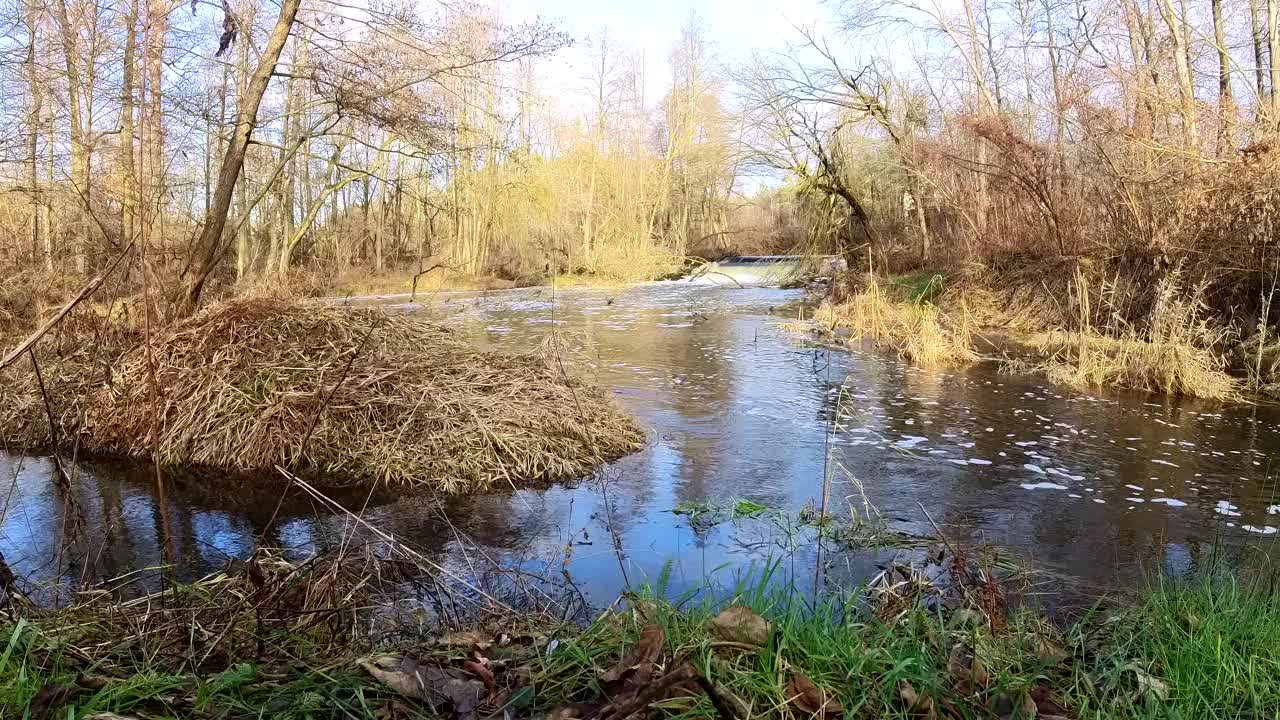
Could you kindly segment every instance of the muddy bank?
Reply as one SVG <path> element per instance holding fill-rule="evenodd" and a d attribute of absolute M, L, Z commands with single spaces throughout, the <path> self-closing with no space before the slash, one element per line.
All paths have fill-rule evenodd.
<path fill-rule="evenodd" d="M 159 460 L 162 465 L 250 473 L 287 467 L 333 484 L 378 484 L 416 486 L 452 492 L 473 492 L 500 485 L 543 483 L 575 477 L 641 447 L 644 432 L 617 408 L 606 393 L 571 376 L 554 359 L 537 354 L 481 352 L 452 331 L 422 319 L 371 308 L 305 306 L 278 299 L 242 299 L 218 305 L 155 334 L 149 346 L 135 335 L 114 345 L 76 337 L 68 348 L 50 345 L 36 355 L 40 372 L 25 359 L 5 369 L 0 394 L 0 435 L 11 445 Z"/>

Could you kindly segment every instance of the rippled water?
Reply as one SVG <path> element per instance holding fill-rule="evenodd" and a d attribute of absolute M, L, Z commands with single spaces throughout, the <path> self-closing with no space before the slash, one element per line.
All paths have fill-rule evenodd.
<path fill-rule="evenodd" d="M 628 583 L 652 577 L 670 561 L 675 588 L 696 585 L 708 574 L 730 575 L 752 561 L 788 555 L 780 570 L 801 586 L 812 582 L 814 549 L 808 538 L 769 521 L 743 521 L 699 533 L 671 510 L 681 503 L 745 499 L 792 512 L 820 498 L 824 468 L 831 467 L 833 509 L 875 507 L 896 530 L 929 535 L 934 520 L 957 539 L 995 543 L 1060 574 L 1090 594 L 1125 587 L 1156 566 L 1187 572 L 1219 546 L 1270 554 L 1280 515 L 1270 458 L 1280 449 L 1280 414 L 1274 407 L 1226 406 L 1144 395 L 1078 393 L 979 367 L 959 373 L 922 370 L 875 351 L 846 352 L 805 345 L 781 330 L 781 310 L 801 299 L 798 291 L 701 287 L 669 282 L 620 290 L 522 291 L 376 300 L 402 311 L 429 313 L 496 349 L 527 350 L 549 342 L 582 364 L 652 431 L 650 447 L 609 467 L 603 477 L 576 486 L 441 500 L 411 493 L 389 498 L 343 497 L 369 521 L 462 572 L 478 572 L 490 562 L 569 571 L 576 584 L 596 601 L 607 601 Z M 162 563 L 164 542 L 183 575 L 193 575 L 244 554 L 259 541 L 306 551 L 339 537 L 351 522 L 297 495 L 280 500 L 280 481 L 268 475 L 249 488 L 169 479 L 162 499 L 147 469 L 94 463 L 81 467 L 76 490 L 90 541 L 60 552 L 68 530 L 47 458 L 0 455 L 0 477 L 11 481 L 0 531 L 0 548 L 15 571 L 33 577 L 104 578 Z M 886 550 L 837 556 L 827 582 L 856 582 L 896 551 Z"/>

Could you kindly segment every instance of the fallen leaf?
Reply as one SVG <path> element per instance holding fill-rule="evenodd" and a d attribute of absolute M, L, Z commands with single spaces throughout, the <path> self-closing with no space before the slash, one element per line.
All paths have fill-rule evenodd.
<path fill-rule="evenodd" d="M 827 691 L 817 686 L 806 676 L 794 673 L 790 678 L 786 690 L 786 695 L 789 702 L 797 708 L 811 715 L 830 714 L 838 714 L 844 711 L 841 704 Z"/>
<path fill-rule="evenodd" d="M 82 674 L 77 678 L 76 682 L 80 687 L 92 690 L 100 690 L 106 688 L 117 679 L 105 675 L 87 674 Z"/>
<path fill-rule="evenodd" d="M 911 712 L 929 720 L 936 720 L 937 716 L 933 700 L 930 696 L 919 693 L 912 684 L 904 680 L 899 683 L 898 690 L 900 698 Z"/>
<path fill-rule="evenodd" d="M 472 718 L 476 716 L 486 693 L 485 683 L 471 679 L 461 670 L 420 663 L 408 656 L 383 655 L 358 662 L 372 676 L 404 696 L 434 702 L 444 700 L 450 703 L 460 719 Z"/>
<path fill-rule="evenodd" d="M 1147 696 L 1153 697 L 1159 700 L 1167 700 L 1169 695 L 1169 687 L 1165 682 L 1153 676 L 1137 666 L 1132 664 L 1125 667 L 1135 673 L 1138 684 L 1138 688 L 1135 699 Z"/>
<path fill-rule="evenodd" d="M 1039 717 L 1045 720 L 1049 720 L 1053 718 L 1064 718 L 1069 714 L 1058 698 L 1046 687 L 1038 685 L 1031 689 L 1030 694 L 1036 705 Z"/>
<path fill-rule="evenodd" d="M 990 685 L 991 680 L 990 676 L 982 662 L 975 656 L 969 653 L 964 646 L 958 644 L 953 646 L 948 659 L 948 670 L 956 686 L 956 691 L 961 695 L 967 695 L 986 688 Z"/>
<path fill-rule="evenodd" d="M 42 686 L 32 698 L 29 705 L 29 711 L 31 715 L 43 715 L 65 702 L 75 690 L 73 686 L 49 683 Z"/>
<path fill-rule="evenodd" d="M 643 628 L 637 641 L 623 656 L 619 662 L 603 674 L 601 680 L 607 683 L 616 683 L 632 672 L 644 666 L 651 666 L 661 658 L 665 642 L 665 634 L 661 625 L 651 624 Z"/>
<path fill-rule="evenodd" d="M 463 668 L 467 671 L 481 680 L 488 692 L 488 698 L 492 699 L 496 693 L 496 685 L 494 676 L 492 672 L 485 664 L 477 661 L 470 660 L 463 663 Z"/>
<path fill-rule="evenodd" d="M 632 601 L 631 609 L 640 621 L 647 623 L 652 623 L 658 618 L 658 606 L 654 602 L 647 600 L 640 600 L 638 601 Z"/>
<path fill-rule="evenodd" d="M 726 641 L 758 646 L 762 646 L 768 643 L 771 630 L 769 622 L 747 607 L 736 606 L 726 609 L 708 621 L 708 628 L 719 638 Z"/>
<path fill-rule="evenodd" d="M 437 639 L 436 644 L 442 646 L 469 649 L 474 647 L 485 651 L 492 643 L 492 639 L 488 636 L 475 631 L 461 631 L 446 634 Z"/>
<path fill-rule="evenodd" d="M 1055 664 L 1059 664 L 1067 660 L 1069 656 L 1067 652 L 1055 642 L 1038 634 L 1034 634 L 1031 639 L 1031 643 L 1035 652 L 1043 661 Z"/>

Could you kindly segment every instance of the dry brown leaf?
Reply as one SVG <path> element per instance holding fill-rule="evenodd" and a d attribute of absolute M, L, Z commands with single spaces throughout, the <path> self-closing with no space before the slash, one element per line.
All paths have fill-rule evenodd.
<path fill-rule="evenodd" d="M 420 663 L 408 656 L 383 655 L 358 662 L 372 676 L 404 696 L 433 702 L 443 700 L 450 702 L 457 716 L 464 719 L 476 716 L 486 694 L 484 683 L 471 679 L 461 670 Z"/>
<path fill-rule="evenodd" d="M 658 618 L 658 606 L 654 602 L 647 600 L 641 600 L 637 601 L 632 601 L 631 609 L 639 620 L 646 623 L 652 623 Z"/>
<path fill-rule="evenodd" d="M 831 693 L 817 686 L 806 676 L 798 674 L 792 674 L 786 689 L 786 695 L 789 702 L 798 709 L 811 715 L 840 714 L 843 710 L 842 706 Z"/>
<path fill-rule="evenodd" d="M 80 674 L 75 682 L 81 687 L 92 690 L 100 690 L 105 688 L 117 680 L 116 679 L 105 675 L 87 674 Z"/>
<path fill-rule="evenodd" d="M 1138 688 L 1135 698 L 1139 699 L 1145 696 L 1149 696 L 1162 701 L 1167 700 L 1169 695 L 1169 686 L 1164 682 L 1135 665 L 1130 664 L 1127 668 L 1136 674 Z"/>
<path fill-rule="evenodd" d="M 607 683 L 615 683 L 622 679 L 633 671 L 641 669 L 646 665 L 651 672 L 652 667 L 661 657 L 665 642 L 665 633 L 660 625 L 652 624 L 644 627 L 641 631 L 639 639 L 623 656 L 619 662 L 603 674 L 601 680 Z"/>
<path fill-rule="evenodd" d="M 488 692 L 488 698 L 492 699 L 497 691 L 495 679 L 493 673 L 484 663 L 472 660 L 468 660 L 463 663 L 463 669 L 480 679 Z"/>
<path fill-rule="evenodd" d="M 969 653 L 964 646 L 958 644 L 953 646 L 948 658 L 948 671 L 951 676 L 956 687 L 956 691 L 961 695 L 968 695 L 976 691 L 987 688 L 991 682 L 990 676 L 982 662 L 975 656 Z"/>
<path fill-rule="evenodd" d="M 1068 653 L 1055 642 L 1038 634 L 1033 636 L 1031 641 L 1035 652 L 1044 661 L 1056 664 L 1062 663 L 1069 658 Z"/>
<path fill-rule="evenodd" d="M 31 715 L 36 716 L 44 715 L 66 701 L 77 690 L 73 686 L 49 683 L 41 687 L 29 703 L 29 711 Z"/>
<path fill-rule="evenodd" d="M 918 692 L 911 683 L 904 680 L 899 683 L 898 689 L 899 697 L 911 712 L 928 720 L 936 720 L 937 715 L 932 697 Z"/>
<path fill-rule="evenodd" d="M 436 645 L 467 649 L 476 648 L 483 651 L 492 645 L 492 640 L 488 635 L 474 631 L 459 631 L 445 634 L 436 641 Z"/>
<path fill-rule="evenodd" d="M 712 633 L 723 640 L 757 646 L 762 646 L 768 643 L 771 630 L 769 622 L 747 607 L 735 606 L 723 611 L 707 622 L 708 626 Z"/>
<path fill-rule="evenodd" d="M 1037 707 L 1038 716 L 1044 720 L 1051 720 L 1055 718 L 1063 720 L 1069 715 L 1062 703 L 1047 687 L 1037 685 L 1031 689 L 1030 694 Z"/>

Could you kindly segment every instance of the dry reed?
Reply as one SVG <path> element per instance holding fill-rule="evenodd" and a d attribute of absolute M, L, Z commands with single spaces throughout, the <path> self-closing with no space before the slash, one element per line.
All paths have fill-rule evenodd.
<path fill-rule="evenodd" d="M 576 477 L 642 446 L 643 433 L 602 391 L 579 383 L 545 357 L 479 352 L 450 330 L 412 317 L 379 310 L 300 305 L 273 298 L 251 298 L 216 305 L 152 338 L 159 408 L 153 413 L 145 348 L 137 345 L 120 354 L 106 379 L 90 347 L 41 364 L 46 378 L 55 377 L 55 422 L 61 444 L 77 436 L 85 452 L 158 458 L 164 464 L 247 472 L 284 465 L 332 484 L 382 482 L 461 492 Z M 8 442 L 45 447 L 54 441 L 27 362 L 9 370 L 0 396 L 0 432 Z"/>
<path fill-rule="evenodd" d="M 1099 333 L 1090 320 L 1096 313 L 1091 297 L 1089 281 L 1083 272 L 1076 271 L 1072 291 L 1079 330 L 1071 332 L 1055 331 L 1031 334 L 1026 341 L 1044 358 L 1024 368 L 1043 374 L 1055 383 L 1080 388 L 1116 386 L 1148 391 L 1213 399 L 1235 399 L 1239 397 L 1240 383 L 1226 372 L 1227 359 L 1212 349 L 1224 341 L 1222 331 L 1214 331 L 1205 318 L 1204 283 L 1184 293 L 1180 271 L 1175 269 L 1158 282 L 1153 289 L 1151 306 L 1142 329 L 1123 324 Z"/>
<path fill-rule="evenodd" d="M 953 367 L 965 365 L 978 359 L 971 345 L 971 333 L 963 313 L 958 321 L 946 316 L 933 304 L 926 302 L 897 301 L 889 297 L 873 276 L 863 288 L 837 304 L 825 303 L 816 310 L 813 320 L 819 330 L 828 335 L 847 333 L 850 342 L 868 338 L 880 346 L 893 349 L 904 359 L 924 367 Z"/>

